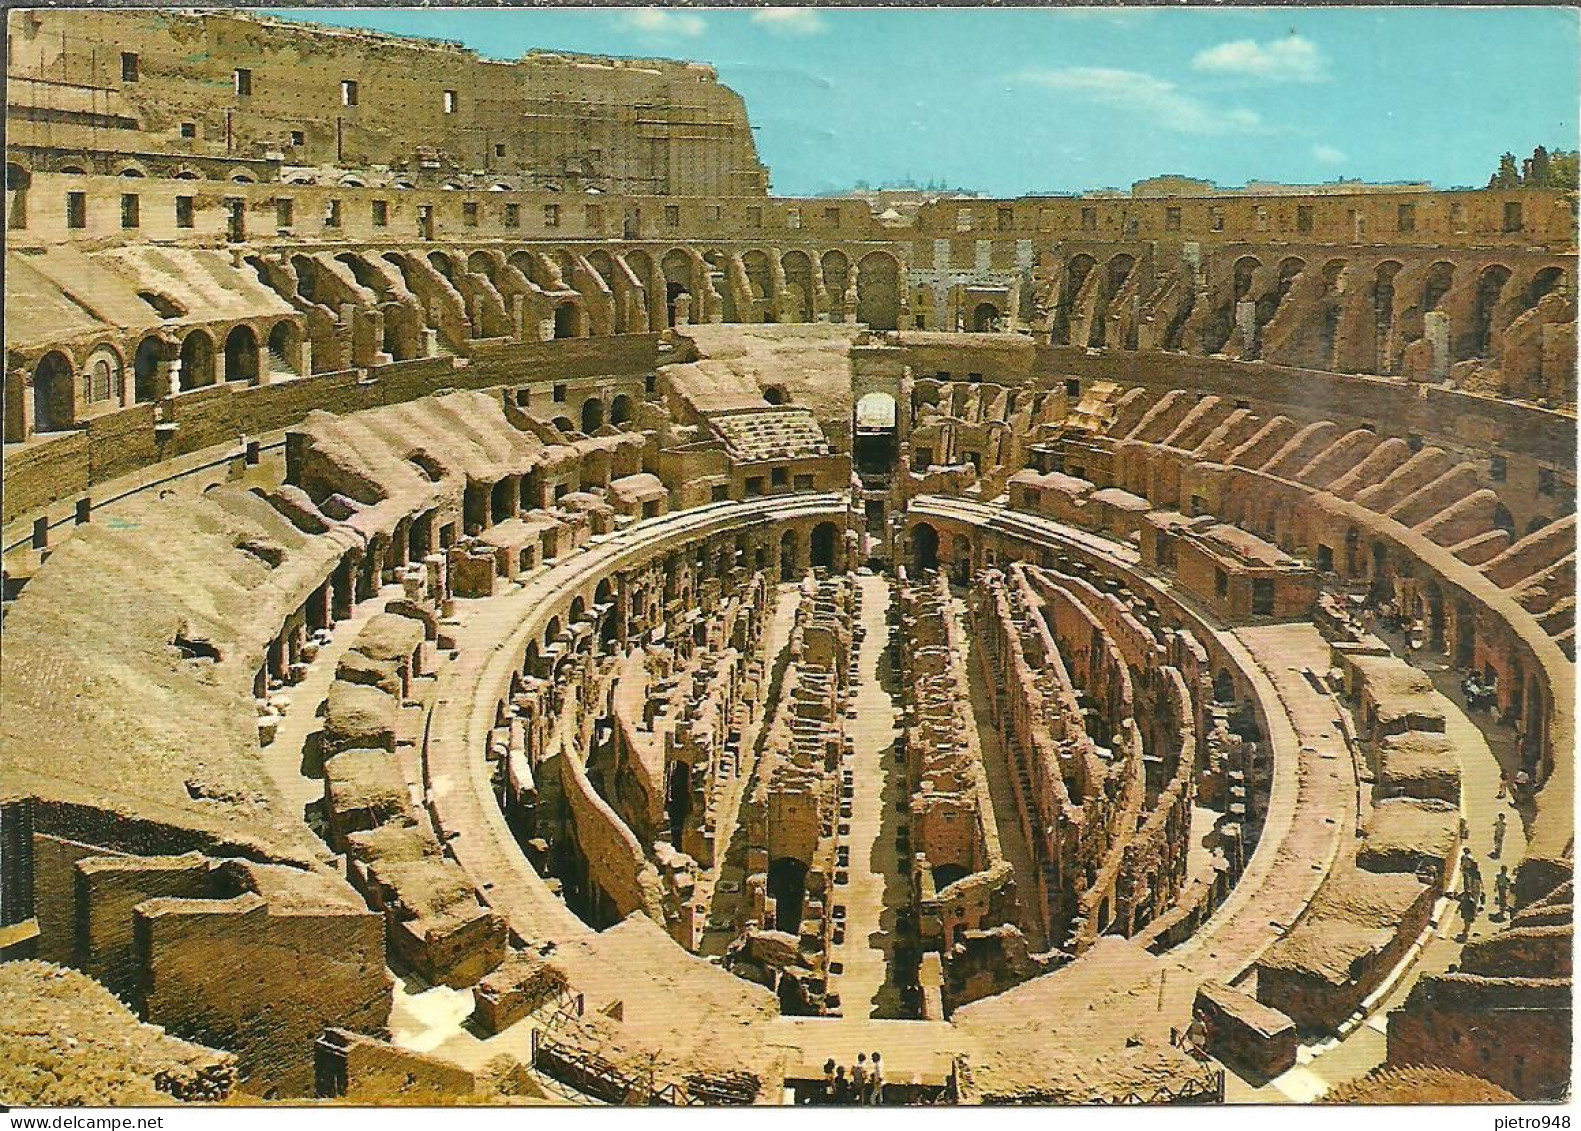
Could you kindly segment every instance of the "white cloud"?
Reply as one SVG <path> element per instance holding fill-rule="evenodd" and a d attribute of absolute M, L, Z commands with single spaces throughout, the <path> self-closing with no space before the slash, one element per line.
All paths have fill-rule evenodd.
<path fill-rule="evenodd" d="M 1066 92 L 1098 104 L 1148 115 L 1164 128 L 1187 134 L 1212 135 L 1261 131 L 1263 124 L 1260 115 L 1248 108 L 1211 106 L 1196 96 L 1182 90 L 1174 83 L 1141 72 L 1105 67 L 1074 67 L 1061 69 L 1024 72 L 1016 76 L 1021 82 Z"/>
<path fill-rule="evenodd" d="M 1328 60 L 1314 42 L 1294 33 L 1284 38 L 1261 44 L 1249 39 L 1226 42 L 1199 52 L 1193 59 L 1191 67 L 1199 72 L 1276 81 L 1311 82 L 1325 81 L 1328 77 Z"/>
<path fill-rule="evenodd" d="M 707 23 L 700 15 L 671 11 L 660 8 L 637 8 L 621 13 L 621 23 L 628 29 L 654 38 L 696 38 L 706 31 Z"/>
<path fill-rule="evenodd" d="M 770 7 L 756 10 L 751 21 L 777 33 L 804 35 L 819 34 L 827 28 L 825 22 L 815 9 L 804 7 Z"/>
<path fill-rule="evenodd" d="M 1312 147 L 1312 155 L 1315 160 L 1324 165 L 1341 165 L 1348 159 L 1346 154 L 1338 148 L 1328 144 L 1317 144 Z"/>

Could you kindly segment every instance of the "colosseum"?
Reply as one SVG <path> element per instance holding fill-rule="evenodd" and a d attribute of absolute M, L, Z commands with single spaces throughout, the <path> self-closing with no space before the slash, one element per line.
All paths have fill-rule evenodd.
<path fill-rule="evenodd" d="M 1570 1091 L 1576 545 L 1576 193 L 1574 189 L 1358 185 L 1236 188 L 1161 176 L 1119 193 L 910 201 L 772 195 L 743 99 L 704 64 L 535 52 L 503 63 L 451 44 L 241 14 L 13 9 L 7 56 L 3 712 L 0 765 L 0 1105 L 340 1102 L 445 1104 L 1172 1103 L 1555 1100 Z"/>

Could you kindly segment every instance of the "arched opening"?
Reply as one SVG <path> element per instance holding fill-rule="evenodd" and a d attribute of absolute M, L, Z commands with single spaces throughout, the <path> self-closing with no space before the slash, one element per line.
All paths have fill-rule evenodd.
<path fill-rule="evenodd" d="M 555 339 L 568 339 L 582 336 L 581 310 L 575 302 L 563 302 L 556 307 L 554 313 L 554 330 L 553 335 Z"/>
<path fill-rule="evenodd" d="M 581 432 L 591 436 L 603 427 L 604 415 L 604 409 L 602 401 L 596 397 L 591 397 L 583 402 L 581 409 Z"/>
<path fill-rule="evenodd" d="M 683 295 L 687 298 L 685 315 L 688 323 L 701 322 L 701 312 L 697 310 L 693 296 L 694 263 L 686 253 L 678 249 L 672 249 L 661 258 L 660 267 L 664 279 L 668 326 L 678 325 L 679 311 L 678 303 Z"/>
<path fill-rule="evenodd" d="M 1530 535 L 1550 524 L 1552 520 L 1547 516 L 1539 514 L 1533 517 L 1528 523 L 1525 529 L 1525 534 Z"/>
<path fill-rule="evenodd" d="M 990 333 L 999 331 L 1002 327 L 1000 310 L 995 304 L 988 302 L 980 302 L 972 312 L 970 327 L 972 333 Z"/>
<path fill-rule="evenodd" d="M 853 453 L 859 472 L 886 475 L 893 467 L 898 453 L 897 404 L 892 394 L 881 391 L 872 391 L 859 398 L 854 410 L 854 434 Z"/>
<path fill-rule="evenodd" d="M 1506 505 L 1502 503 L 1496 503 L 1493 514 L 1493 524 L 1496 529 L 1503 530 L 1513 538 L 1516 531 L 1516 524 L 1512 514 Z"/>
<path fill-rule="evenodd" d="M 1472 338 L 1470 356 L 1487 357 L 1490 351 L 1494 312 L 1511 273 L 1507 267 L 1495 264 L 1485 268 L 1479 279 L 1472 321 Z"/>
<path fill-rule="evenodd" d="M 517 492 L 515 481 L 509 478 L 503 478 L 495 483 L 491 491 L 490 514 L 491 522 L 497 524 L 514 517 Z"/>
<path fill-rule="evenodd" d="M 1227 669 L 1221 668 L 1214 677 L 1213 686 L 1213 693 L 1214 701 L 1219 704 L 1232 704 L 1236 702 L 1235 684 L 1233 678 Z"/>
<path fill-rule="evenodd" d="M 162 345 L 157 339 L 150 337 L 142 340 L 135 351 L 133 363 L 134 373 L 134 403 L 147 403 L 156 400 L 158 396 L 158 371 L 163 352 Z"/>
<path fill-rule="evenodd" d="M 183 341 L 180 353 L 181 369 L 181 385 L 183 389 L 200 388 L 214 385 L 216 377 L 214 365 L 215 353 L 213 342 L 207 333 L 201 330 L 195 330 Z"/>
<path fill-rule="evenodd" d="M 815 292 L 812 261 L 804 252 L 792 251 L 783 256 L 781 262 L 784 279 L 784 289 L 781 305 L 788 321 L 800 323 L 814 322 L 813 297 Z"/>
<path fill-rule="evenodd" d="M 779 548 L 780 572 L 780 582 L 790 582 L 796 579 L 798 572 L 797 566 L 798 542 L 796 532 L 788 528 L 781 536 Z"/>
<path fill-rule="evenodd" d="M 874 330 L 893 330 L 898 328 L 900 307 L 900 280 L 899 265 L 893 256 L 880 252 L 872 252 L 858 263 L 856 319 Z"/>
<path fill-rule="evenodd" d="M 1526 308 L 1534 307 L 1546 296 L 1559 288 L 1564 281 L 1565 273 L 1563 268 L 1552 266 L 1536 271 L 1527 289 L 1526 298 Z"/>
<path fill-rule="evenodd" d="M 850 312 L 847 306 L 847 291 L 849 283 L 850 260 L 842 251 L 830 250 L 821 257 L 820 264 L 825 290 L 828 298 L 830 319 L 836 322 L 844 322 Z"/>
<path fill-rule="evenodd" d="M 918 574 L 938 569 L 939 565 L 939 534 L 929 523 L 921 522 L 913 527 L 911 533 L 912 552 L 914 567 Z"/>
<path fill-rule="evenodd" d="M 1422 308 L 1424 312 L 1435 311 L 1443 298 L 1453 287 L 1454 264 L 1443 261 L 1432 264 L 1424 283 Z"/>
<path fill-rule="evenodd" d="M 742 268 L 747 280 L 751 308 L 744 321 L 772 323 L 778 321 L 773 299 L 773 275 L 771 263 L 767 255 L 760 250 L 754 249 L 745 253 L 741 258 Z"/>
<path fill-rule="evenodd" d="M 467 269 L 468 273 L 481 275 L 489 280 L 492 284 L 498 285 L 498 274 L 496 264 L 492 256 L 482 251 L 478 251 L 471 254 L 467 260 Z"/>
<path fill-rule="evenodd" d="M 435 252 L 429 253 L 428 260 L 431 266 L 453 284 L 455 280 L 455 273 L 454 268 L 448 256 L 441 252 Z"/>
<path fill-rule="evenodd" d="M 543 642 L 545 650 L 552 647 L 559 638 L 562 631 L 562 625 L 559 616 L 550 617 L 544 633 Z"/>
<path fill-rule="evenodd" d="M 74 422 L 73 373 L 70 360 L 60 351 L 52 351 L 44 356 L 35 367 L 33 378 L 34 406 L 34 431 L 39 434 L 71 428 Z"/>
<path fill-rule="evenodd" d="M 775 406 L 779 406 L 789 403 L 789 396 L 785 388 L 779 385 L 770 385 L 763 389 L 763 398 L 766 403 Z"/>
<path fill-rule="evenodd" d="M 237 382 L 244 381 L 256 383 L 259 373 L 258 345 L 256 336 L 250 326 L 238 325 L 228 334 L 224 344 L 224 377 L 227 382 Z"/>
<path fill-rule="evenodd" d="M 1087 332 L 1077 335 L 1071 324 L 1071 317 L 1075 311 L 1089 275 L 1097 262 L 1092 256 L 1082 253 L 1072 257 L 1066 264 L 1052 328 L 1053 341 L 1063 344 L 1088 345 Z M 1074 340 L 1078 335 L 1082 340 Z"/>
<path fill-rule="evenodd" d="M 563 416 L 558 416 L 552 420 L 553 426 L 560 431 L 567 434 L 574 434 L 577 430 L 575 423 L 570 418 Z"/>
<path fill-rule="evenodd" d="M 282 320 L 271 328 L 267 341 L 268 364 L 271 372 L 289 376 L 302 374 L 300 357 L 301 333 L 297 326 L 289 320 Z"/>
<path fill-rule="evenodd" d="M 796 936 L 799 932 L 805 896 L 807 865 L 801 861 L 790 857 L 782 857 L 771 862 L 767 874 L 768 893 L 775 903 L 774 920 L 775 929 Z"/>
<path fill-rule="evenodd" d="M 669 821 L 671 844 L 680 847 L 687 818 L 691 810 L 691 778 L 689 764 L 678 760 L 671 764 L 666 785 L 666 813 Z"/>
<path fill-rule="evenodd" d="M 632 400 L 627 394 L 619 394 L 611 401 L 609 420 L 613 426 L 620 427 L 630 423 L 632 419 Z"/>
<path fill-rule="evenodd" d="M 838 536 L 837 527 L 831 522 L 823 522 L 814 527 L 810 541 L 810 562 L 813 567 L 831 570 L 835 568 L 835 553 Z"/>

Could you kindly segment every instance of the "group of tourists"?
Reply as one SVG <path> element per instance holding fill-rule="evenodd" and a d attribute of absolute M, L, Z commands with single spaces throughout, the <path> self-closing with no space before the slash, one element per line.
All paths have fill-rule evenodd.
<path fill-rule="evenodd" d="M 824 1093 L 815 1103 L 849 1106 L 876 1106 L 882 1104 L 884 1081 L 881 1054 L 874 1050 L 869 1061 L 868 1054 L 859 1053 L 856 1063 L 848 1071 L 846 1066 L 837 1064 L 833 1057 L 824 1063 Z"/>

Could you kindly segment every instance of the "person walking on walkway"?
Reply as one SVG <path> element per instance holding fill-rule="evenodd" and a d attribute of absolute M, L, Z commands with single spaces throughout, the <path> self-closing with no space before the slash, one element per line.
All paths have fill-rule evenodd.
<path fill-rule="evenodd" d="M 883 1076 L 880 1052 L 876 1050 L 872 1053 L 871 1062 L 871 1068 L 869 1080 L 870 1104 L 874 1106 L 883 1105 Z"/>
<path fill-rule="evenodd" d="M 1508 870 L 1508 865 L 1501 865 L 1500 869 L 1495 878 L 1495 888 L 1496 900 L 1499 914 L 1507 919 L 1509 915 L 1509 900 L 1511 885 L 1511 880 Z"/>
<path fill-rule="evenodd" d="M 1458 898 L 1458 910 L 1463 922 L 1463 929 L 1457 941 L 1469 941 L 1471 925 L 1475 918 L 1477 905 L 1476 897 L 1469 889 L 1463 888 Z"/>
<path fill-rule="evenodd" d="M 1507 815 L 1501 811 L 1496 817 L 1493 829 L 1493 844 L 1492 857 L 1497 858 L 1501 856 L 1505 836 L 1507 829 Z"/>
<path fill-rule="evenodd" d="M 868 1094 L 869 1078 L 866 1053 L 859 1053 L 857 1061 L 851 1072 L 851 1085 L 853 1096 L 853 1102 L 860 1105 L 865 1105 L 868 1100 Z"/>
<path fill-rule="evenodd" d="M 1469 847 L 1463 848 L 1461 862 L 1463 890 L 1472 896 L 1474 910 L 1480 908 L 1484 901 L 1484 889 L 1480 868 L 1471 852 Z"/>

